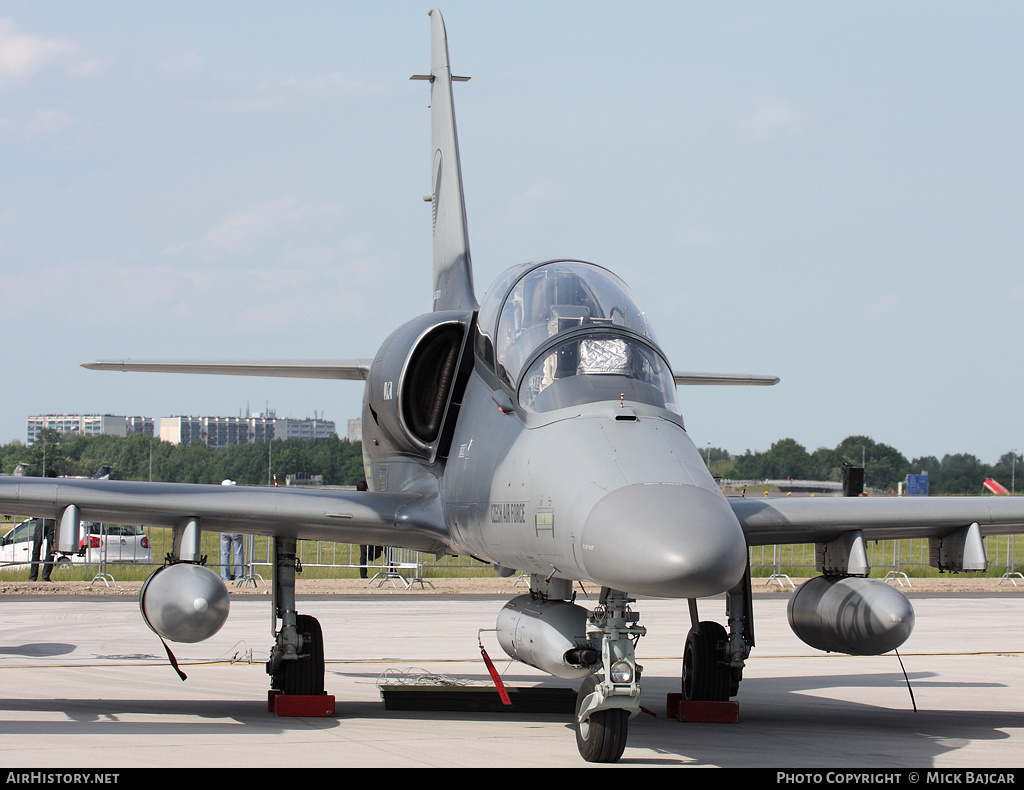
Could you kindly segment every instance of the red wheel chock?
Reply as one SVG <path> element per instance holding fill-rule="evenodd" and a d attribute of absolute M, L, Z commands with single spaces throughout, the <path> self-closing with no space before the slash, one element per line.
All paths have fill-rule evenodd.
<path fill-rule="evenodd" d="M 314 695 L 294 695 L 284 694 L 276 690 L 269 690 L 268 695 L 268 709 L 274 716 L 289 717 L 333 717 L 335 708 L 335 696 L 326 694 Z"/>
<path fill-rule="evenodd" d="M 683 700 L 680 693 L 668 693 L 666 703 L 666 715 L 670 718 L 675 718 L 682 722 L 719 723 L 738 723 L 738 703 L 733 701 L 691 701 Z"/>

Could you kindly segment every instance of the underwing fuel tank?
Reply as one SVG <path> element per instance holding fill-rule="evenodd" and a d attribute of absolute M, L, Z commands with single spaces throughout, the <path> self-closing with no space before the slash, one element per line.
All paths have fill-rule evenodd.
<path fill-rule="evenodd" d="M 215 572 L 206 567 L 188 563 L 162 566 L 147 579 L 140 594 L 140 608 L 144 619 L 152 630 L 168 641 L 190 643 L 203 641 L 217 633 L 226 621 L 229 610 L 229 594 L 223 582 Z"/>
<path fill-rule="evenodd" d="M 501 646 L 510 657 L 560 678 L 575 679 L 587 676 L 602 662 L 600 641 L 586 639 L 587 611 L 567 601 L 536 599 L 529 595 L 521 595 L 509 601 L 498 614 L 497 625 L 498 639 Z"/>
<path fill-rule="evenodd" d="M 805 583 L 791 596 L 787 612 L 790 625 L 794 633 L 805 643 L 820 650 L 855 655 L 878 655 L 897 648 L 905 642 L 913 630 L 915 615 L 910 601 L 896 589 L 881 581 L 857 577 L 819 576 Z"/>

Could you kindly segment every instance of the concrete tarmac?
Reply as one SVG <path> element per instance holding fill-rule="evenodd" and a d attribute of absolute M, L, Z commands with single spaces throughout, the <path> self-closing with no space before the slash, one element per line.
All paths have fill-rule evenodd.
<path fill-rule="evenodd" d="M 326 690 L 338 700 L 332 718 L 280 718 L 268 713 L 266 668 L 272 628 L 269 596 L 233 596 L 229 621 L 217 636 L 203 643 L 171 646 L 188 679 L 182 682 L 170 666 L 159 639 L 141 622 L 137 601 L 124 597 L 0 596 L 0 766 L 19 768 L 248 767 L 583 767 L 568 714 L 403 712 L 385 710 L 377 683 L 442 675 L 452 682 L 490 685 L 477 640 L 481 641 L 508 685 L 572 686 L 506 658 L 492 630 L 504 597 L 412 594 L 395 596 L 340 596 L 300 598 L 299 609 L 320 619 L 326 640 Z M 1024 594 L 910 594 L 917 614 L 916 630 L 900 652 L 917 709 L 896 655 L 863 658 L 820 653 L 804 645 L 788 630 L 785 594 L 755 598 L 756 642 L 739 694 L 738 724 L 681 723 L 665 717 L 665 697 L 679 688 L 680 657 L 689 619 L 685 601 L 640 600 L 635 607 L 648 631 L 636 650 L 643 668 L 643 705 L 658 716 L 640 715 L 631 722 L 627 747 L 619 766 L 720 766 L 858 769 L 1012 768 L 1024 763 Z M 701 618 L 724 621 L 724 599 L 701 601 Z"/>

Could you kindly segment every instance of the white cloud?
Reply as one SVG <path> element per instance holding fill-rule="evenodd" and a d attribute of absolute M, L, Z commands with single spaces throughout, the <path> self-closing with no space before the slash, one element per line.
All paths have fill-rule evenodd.
<path fill-rule="evenodd" d="M 202 72 L 206 64 L 206 60 L 204 56 L 197 52 L 193 51 L 188 51 L 180 54 L 174 58 L 162 62 L 159 67 L 163 73 L 174 76 L 194 76 Z"/>
<path fill-rule="evenodd" d="M 12 19 L 0 19 L 0 83 L 26 79 L 46 70 L 54 68 L 59 69 L 72 76 L 90 76 L 100 69 L 99 61 L 82 56 L 78 46 L 69 40 L 61 38 L 46 38 L 17 31 Z"/>
<path fill-rule="evenodd" d="M 1010 290 L 1010 300 L 1013 302 L 1024 302 L 1024 283 L 1016 283 Z"/>
<path fill-rule="evenodd" d="M 543 218 L 550 216 L 551 212 L 561 206 L 568 197 L 568 193 L 564 185 L 560 185 L 548 180 L 541 180 L 531 184 L 519 193 L 511 196 L 502 217 L 502 225 L 507 229 L 521 230 L 530 227 Z"/>
<path fill-rule="evenodd" d="M 293 196 L 251 205 L 232 212 L 195 241 L 167 248 L 168 254 L 185 253 L 195 254 L 208 259 L 213 259 L 246 254 L 250 255 L 269 245 L 274 245 L 274 239 L 282 234 L 286 237 L 291 238 L 310 223 L 322 218 L 338 217 L 343 209 L 339 204 L 323 204 L 315 206 L 301 206 Z"/>
<path fill-rule="evenodd" d="M 683 242 L 689 249 L 708 248 L 714 247 L 718 245 L 718 239 L 714 231 L 706 227 L 689 227 L 683 233 Z"/>
<path fill-rule="evenodd" d="M 278 113 L 293 109 L 297 106 L 315 105 L 355 97 L 360 99 L 385 93 L 390 89 L 387 83 L 372 82 L 339 72 L 331 72 L 307 78 L 291 78 L 277 82 L 254 85 L 251 95 L 232 98 L 216 103 L 216 109 L 232 113 Z"/>
<path fill-rule="evenodd" d="M 166 254 L 177 257 L 171 262 L 141 268 L 146 290 L 160 295 L 161 308 L 176 322 L 214 321 L 236 333 L 265 334 L 277 331 L 329 331 L 343 324 L 365 320 L 381 308 L 366 295 L 381 293 L 402 275 L 387 244 L 381 245 L 364 232 L 352 232 L 344 224 L 344 207 L 335 203 L 303 205 L 292 196 L 247 206 L 231 212 L 195 240 L 164 249 Z"/>
<path fill-rule="evenodd" d="M 304 79 L 292 78 L 285 81 L 282 86 L 288 92 L 308 99 L 317 100 L 329 99 L 341 96 L 365 96 L 374 94 L 386 89 L 385 84 L 371 82 L 340 72 L 330 72 Z"/>
<path fill-rule="evenodd" d="M 869 313 L 876 315 L 887 315 L 896 311 L 900 306 L 901 300 L 897 294 L 887 293 L 880 296 L 870 308 Z"/>
<path fill-rule="evenodd" d="M 33 140 L 45 137 L 55 137 L 76 125 L 76 121 L 65 111 L 58 109 L 39 109 L 34 111 L 32 115 L 23 127 L 23 134 L 27 140 Z"/>
<path fill-rule="evenodd" d="M 739 128 L 741 135 L 747 139 L 756 142 L 761 142 L 782 137 L 791 137 L 802 133 L 804 121 L 803 115 L 794 109 L 787 101 L 774 97 L 763 97 L 758 100 L 756 108 L 752 114 L 740 121 Z"/>

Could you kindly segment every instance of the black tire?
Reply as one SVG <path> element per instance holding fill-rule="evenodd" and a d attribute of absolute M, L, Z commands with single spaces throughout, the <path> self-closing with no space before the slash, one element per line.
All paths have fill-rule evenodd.
<path fill-rule="evenodd" d="M 290 695 L 322 695 L 324 691 L 324 675 L 325 671 L 324 648 L 321 626 L 316 618 L 308 615 L 296 615 L 296 629 L 303 638 L 303 645 L 300 657 L 296 660 L 283 661 L 280 668 L 282 693 Z"/>
<path fill-rule="evenodd" d="M 577 746 L 582 757 L 588 762 L 601 763 L 610 763 L 617 762 L 623 754 L 627 739 L 629 715 L 627 711 L 620 709 L 608 709 L 594 712 L 582 723 L 577 720 L 584 699 L 595 689 L 599 682 L 597 675 L 589 675 L 582 683 L 577 697 L 575 726 Z"/>
<path fill-rule="evenodd" d="M 733 678 L 731 669 L 724 659 L 722 647 L 727 639 L 726 631 L 721 624 L 711 621 L 703 621 L 688 633 L 684 650 L 681 688 L 683 699 L 690 701 L 728 701 L 733 688 Z"/>

